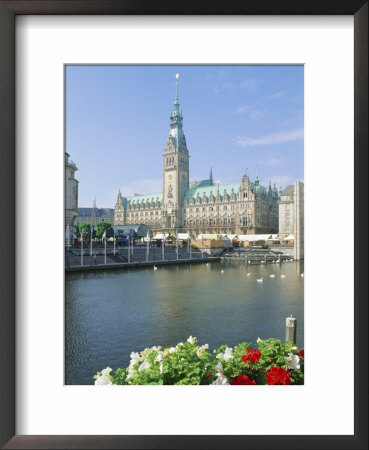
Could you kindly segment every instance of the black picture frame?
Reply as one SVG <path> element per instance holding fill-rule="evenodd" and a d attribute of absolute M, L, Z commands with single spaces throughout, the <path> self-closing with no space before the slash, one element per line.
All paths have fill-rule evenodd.
<path fill-rule="evenodd" d="M 158 448 L 167 449 L 221 448 L 236 449 L 246 448 L 259 449 L 368 449 L 368 441 L 368 258 L 367 254 L 368 246 L 368 0 L 240 0 L 192 0 L 180 2 L 165 0 L 44 0 L 40 1 L 0 0 L 0 200 L 2 207 L 0 218 L 0 248 L 2 252 L 0 260 L 0 445 L 7 449 L 92 449 L 96 448 L 123 449 L 133 448 L 148 449 Z M 22 283 L 15 278 L 15 227 L 20 225 L 16 220 L 15 139 L 15 16 L 22 14 L 82 14 L 91 15 L 118 14 L 129 15 L 133 14 L 162 15 L 175 14 L 234 15 L 354 15 L 354 58 L 355 64 L 354 113 L 355 117 L 354 144 L 355 190 L 354 209 L 355 256 L 354 261 L 354 319 L 355 358 L 354 371 L 354 435 L 296 436 L 244 436 L 240 435 L 226 436 L 135 436 L 131 435 L 117 436 L 19 436 L 15 435 L 15 372 L 15 303 L 16 283 Z M 335 368 L 343 377 L 344 363 L 333 362 Z"/>

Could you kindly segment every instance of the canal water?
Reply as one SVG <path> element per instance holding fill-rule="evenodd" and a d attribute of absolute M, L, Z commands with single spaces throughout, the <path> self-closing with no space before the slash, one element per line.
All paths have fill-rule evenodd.
<path fill-rule="evenodd" d="M 222 344 L 233 346 L 241 342 L 251 342 L 254 346 L 258 337 L 264 339 L 273 337 L 285 340 L 285 318 L 292 314 L 297 320 L 297 346 L 304 347 L 304 279 L 299 275 L 304 272 L 303 262 L 288 262 L 280 264 L 246 265 L 244 261 L 225 260 L 206 264 L 159 266 L 157 270 L 147 268 L 127 270 L 101 271 L 86 273 L 66 273 L 65 294 L 65 384 L 93 384 L 93 374 L 108 366 L 114 369 L 127 367 L 131 351 L 138 352 L 155 345 L 169 347 L 185 341 L 191 335 L 197 337 L 200 345 L 208 343 L 211 351 Z"/>

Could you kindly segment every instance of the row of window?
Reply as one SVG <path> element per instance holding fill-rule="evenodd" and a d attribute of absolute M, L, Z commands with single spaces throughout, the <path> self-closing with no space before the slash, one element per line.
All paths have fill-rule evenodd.
<path fill-rule="evenodd" d="M 214 219 L 206 219 L 188 220 L 184 220 L 184 226 L 199 226 L 201 225 L 205 226 L 209 225 L 210 226 L 219 224 L 220 225 L 235 225 L 235 218 L 220 218 L 218 221 Z M 251 225 L 251 221 L 247 217 L 243 217 L 239 219 L 239 224 L 243 226 Z"/>
<path fill-rule="evenodd" d="M 208 211 L 211 212 L 215 210 L 219 212 L 220 208 L 218 205 L 215 209 L 211 206 L 207 208 L 205 207 L 200 208 L 198 207 L 194 208 L 190 208 L 184 209 L 184 213 L 191 214 L 189 213 L 198 212 L 204 212 Z M 242 204 L 240 205 L 241 209 L 251 209 L 251 204 Z M 234 211 L 235 209 L 235 205 L 231 205 L 228 210 Z M 229 206 L 225 205 L 224 205 L 222 209 L 223 211 L 227 211 Z"/>

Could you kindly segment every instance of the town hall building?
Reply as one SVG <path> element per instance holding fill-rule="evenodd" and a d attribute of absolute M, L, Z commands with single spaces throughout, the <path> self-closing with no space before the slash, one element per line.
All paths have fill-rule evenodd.
<path fill-rule="evenodd" d="M 170 119 L 170 129 L 167 143 L 162 156 L 163 160 L 163 184 L 162 193 L 136 194 L 126 197 L 119 191 L 114 211 L 114 225 L 146 224 L 152 231 L 167 232 L 174 235 L 176 231 L 190 233 L 197 235 L 201 233 L 252 234 L 278 233 L 279 209 L 278 204 L 280 192 L 269 183 L 268 187 L 260 186 L 258 175 L 252 182 L 246 169 L 238 182 L 229 184 L 214 183 L 211 169 L 209 178 L 201 181 L 190 181 L 189 154 L 183 129 L 183 117 L 180 111 L 178 95 L 178 82 L 174 106 Z"/>

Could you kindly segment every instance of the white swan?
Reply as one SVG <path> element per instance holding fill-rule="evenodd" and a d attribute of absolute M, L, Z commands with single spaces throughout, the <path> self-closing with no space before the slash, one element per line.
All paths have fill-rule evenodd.
<path fill-rule="evenodd" d="M 270 276 L 269 274 L 270 278 L 274 278 L 275 276 L 275 274 L 270 274 Z"/>
<path fill-rule="evenodd" d="M 262 281 L 263 283 L 263 278 L 259 278 L 258 280 L 257 278 L 257 282 L 261 283 Z"/>
<path fill-rule="evenodd" d="M 247 276 L 250 276 L 251 274 L 252 273 L 247 273 Z"/>
<path fill-rule="evenodd" d="M 300 274 L 300 277 L 303 278 L 304 277 L 304 273 Z"/>
<path fill-rule="evenodd" d="M 155 270 L 157 270 L 157 266 L 154 265 L 153 268 Z"/>
<path fill-rule="evenodd" d="M 285 275 L 283 274 L 280 275 L 281 278 L 285 278 Z"/>
<path fill-rule="evenodd" d="M 224 270 L 221 270 L 222 275 L 224 272 Z"/>

